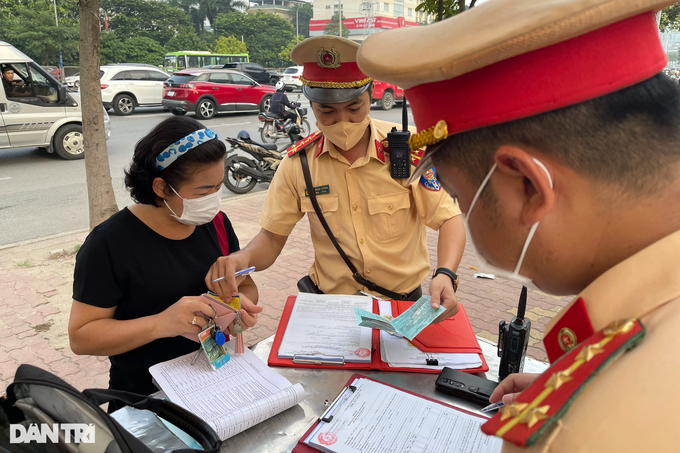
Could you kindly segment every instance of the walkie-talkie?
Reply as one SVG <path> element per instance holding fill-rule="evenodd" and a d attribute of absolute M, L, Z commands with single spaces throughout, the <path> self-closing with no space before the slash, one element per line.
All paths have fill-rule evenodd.
<path fill-rule="evenodd" d="M 499 325 L 498 350 L 498 356 L 501 358 L 499 370 L 499 379 L 503 379 L 510 374 L 522 372 L 526 353 L 530 336 L 531 321 L 524 318 L 527 298 L 527 288 L 523 286 L 519 301 L 517 314 L 509 324 L 504 321 L 500 321 Z"/>
<path fill-rule="evenodd" d="M 391 177 L 395 179 L 409 178 L 411 169 L 410 156 L 410 148 L 409 143 L 410 133 L 408 129 L 408 119 L 406 98 L 404 96 L 402 108 L 402 131 L 398 131 L 395 126 L 387 135 L 391 166 Z"/>

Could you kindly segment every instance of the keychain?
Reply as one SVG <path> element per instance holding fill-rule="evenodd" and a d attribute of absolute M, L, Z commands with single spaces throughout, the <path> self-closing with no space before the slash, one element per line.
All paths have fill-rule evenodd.
<path fill-rule="evenodd" d="M 230 360 L 230 356 L 224 345 L 226 342 L 226 338 L 220 327 L 215 323 L 216 310 L 212 306 L 214 313 L 212 317 L 202 314 L 207 322 L 207 326 L 198 334 L 199 342 L 201 346 L 197 352 L 197 354 L 192 361 L 192 365 L 194 365 L 201 351 L 203 351 L 212 369 L 216 370 L 226 363 Z"/>
<path fill-rule="evenodd" d="M 233 296 L 230 306 L 236 310 L 236 319 L 235 324 L 233 330 L 236 338 L 235 351 L 236 354 L 240 354 L 244 353 L 244 347 L 243 330 L 241 322 L 241 315 L 240 308 L 241 310 L 240 296 Z"/>

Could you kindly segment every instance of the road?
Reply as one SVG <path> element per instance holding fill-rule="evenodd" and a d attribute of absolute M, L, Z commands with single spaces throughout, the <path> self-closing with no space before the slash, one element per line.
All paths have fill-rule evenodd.
<path fill-rule="evenodd" d="M 0 151 L 0 246 L 82 229 L 88 228 L 88 215 L 87 192 L 84 160 L 66 161 L 34 147 Z M 119 209 L 132 203 L 123 183 L 124 169 L 129 165 L 135 144 L 158 123 L 172 115 L 161 108 L 139 108 L 135 114 L 127 117 L 111 115 L 112 134 L 107 144 L 113 186 Z M 254 139 L 259 139 L 257 114 L 224 114 L 203 122 L 208 127 L 216 131 L 220 137 L 234 136 L 241 130 L 247 130 Z M 385 112 L 374 107 L 370 115 L 376 119 L 401 122 L 401 109 L 396 105 L 392 110 Z M 314 130 L 315 121 L 308 103 L 304 102 L 310 113 L 308 120 Z M 268 184 L 259 184 L 253 191 L 266 190 Z M 223 187 L 223 197 L 231 197 L 235 195 Z"/>

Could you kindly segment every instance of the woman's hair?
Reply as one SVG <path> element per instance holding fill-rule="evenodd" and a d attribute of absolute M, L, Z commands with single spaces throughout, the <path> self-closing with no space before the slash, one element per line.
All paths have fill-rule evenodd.
<path fill-rule="evenodd" d="M 196 131 L 205 128 L 201 123 L 191 118 L 181 117 L 171 117 L 158 124 L 153 130 L 136 143 L 131 165 L 125 172 L 125 185 L 132 197 L 137 203 L 157 206 L 155 193 L 152 186 L 155 178 L 160 177 L 177 191 L 184 184 L 191 175 L 205 166 L 223 160 L 226 153 L 226 145 L 218 139 L 211 140 L 192 149 L 184 154 L 163 170 L 158 170 L 156 166 L 156 157 L 169 146 Z M 166 192 L 169 196 L 172 192 L 170 188 L 166 186 Z"/>

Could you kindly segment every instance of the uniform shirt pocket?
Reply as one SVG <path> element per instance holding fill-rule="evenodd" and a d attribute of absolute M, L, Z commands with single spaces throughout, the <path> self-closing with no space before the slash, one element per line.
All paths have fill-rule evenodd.
<path fill-rule="evenodd" d="M 387 242 L 399 239 L 404 235 L 409 226 L 409 218 L 411 214 L 411 201 L 410 192 L 403 192 L 399 193 L 371 197 L 367 198 L 369 214 L 371 215 L 371 219 L 373 230 L 373 236 L 376 242 Z"/>
<path fill-rule="evenodd" d="M 317 196 L 317 200 L 321 209 L 323 215 L 335 238 L 340 241 L 342 235 L 342 231 L 340 227 L 338 216 L 338 207 L 339 203 L 337 194 L 324 194 L 326 195 Z M 305 197 L 301 199 L 301 208 L 302 212 L 307 213 L 312 230 L 317 234 L 319 238 L 330 241 L 316 213 L 309 197 Z"/>

